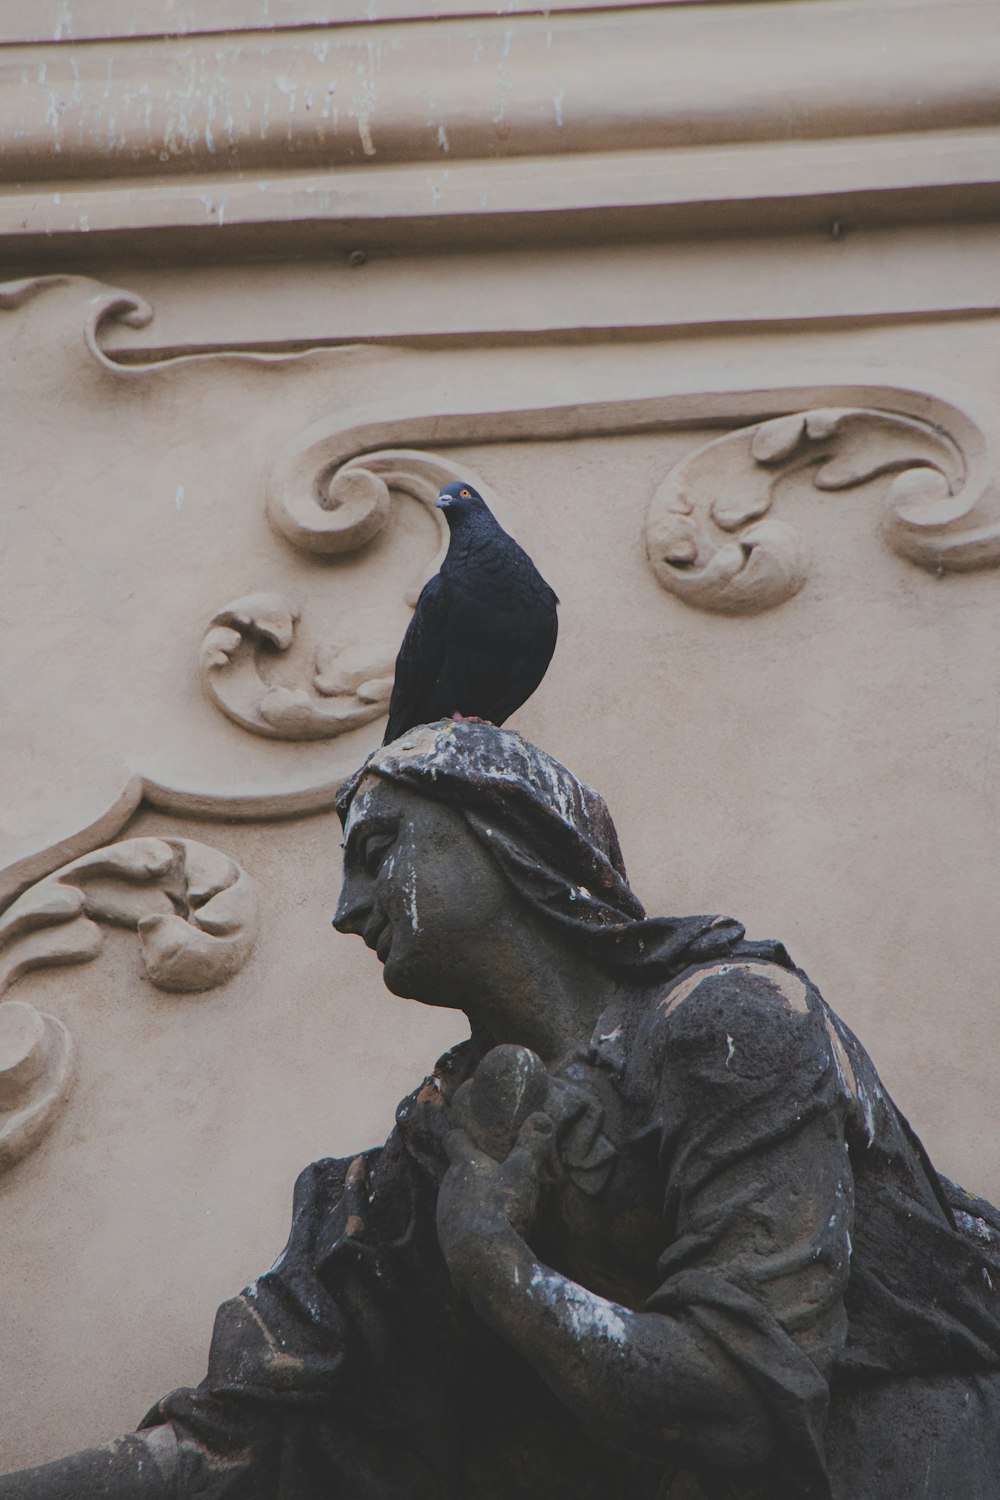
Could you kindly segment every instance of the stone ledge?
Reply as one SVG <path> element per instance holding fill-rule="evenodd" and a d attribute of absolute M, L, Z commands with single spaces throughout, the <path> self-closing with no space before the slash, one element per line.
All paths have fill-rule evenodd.
<path fill-rule="evenodd" d="M 814 0 L 810 3 L 690 6 L 314 28 L 166 39 L 0 48 L 0 144 L 8 186 L 0 197 L 0 249 L 26 256 L 107 253 L 103 236 L 127 236 L 139 256 L 155 241 L 161 253 L 287 253 L 292 249 L 529 241 L 554 235 L 653 234 L 811 226 L 848 214 L 872 223 L 980 216 L 996 212 L 1000 7 L 992 0 L 900 4 L 858 0 Z"/>
<path fill-rule="evenodd" d="M 137 7 L 134 0 L 38 0 L 18 13 L 0 16 L 0 43 L 59 42 L 203 35 L 227 31 L 252 32 L 317 26 L 315 0 L 278 0 L 279 10 L 268 0 L 213 0 L 209 7 L 201 0 L 160 0 Z M 323 25 L 379 24 L 391 21 L 548 14 L 601 9 L 628 9 L 668 5 L 722 4 L 724 0 L 335 0 Z M 743 4 L 757 4 L 760 0 L 735 0 Z"/>
<path fill-rule="evenodd" d="M 571 173 L 558 157 L 529 158 L 492 164 L 463 163 L 448 169 L 407 166 L 245 177 L 241 173 L 163 181 L 41 185 L 0 194 L 0 263 L 25 266 L 82 264 L 126 254 L 131 258 L 326 254 L 332 251 L 459 250 L 583 240 L 718 233 L 819 231 L 836 235 L 854 228 L 992 218 L 1000 209 L 1000 131 L 972 131 L 963 133 L 629 154 L 591 154 L 574 159 Z"/>

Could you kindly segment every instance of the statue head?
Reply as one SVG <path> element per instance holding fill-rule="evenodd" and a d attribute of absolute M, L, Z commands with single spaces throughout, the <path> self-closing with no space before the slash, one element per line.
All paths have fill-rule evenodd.
<path fill-rule="evenodd" d="M 604 800 L 562 765 L 512 731 L 477 722 L 444 722 L 415 729 L 374 753 L 338 793 L 338 811 L 344 827 L 344 886 L 335 921 L 339 930 L 361 934 L 383 962 L 386 985 L 396 993 L 449 1005 L 474 978 L 477 956 L 490 937 L 495 952 L 498 935 L 515 944 L 544 928 L 609 975 L 647 981 L 664 980 L 691 964 L 727 954 L 744 935 L 740 924 L 712 917 L 646 919 L 642 905 L 629 886 L 614 825 Z"/>

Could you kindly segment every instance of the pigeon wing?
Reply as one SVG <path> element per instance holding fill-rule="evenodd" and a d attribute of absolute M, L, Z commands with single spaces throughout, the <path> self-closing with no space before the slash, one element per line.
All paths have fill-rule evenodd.
<path fill-rule="evenodd" d="M 500 726 L 531 696 L 543 680 L 555 650 L 558 631 L 557 596 L 534 569 L 530 588 L 524 589 L 511 612 L 512 627 L 509 642 L 509 651 L 498 672 L 491 721 Z"/>
<path fill-rule="evenodd" d="M 397 657 L 387 725 L 383 743 L 389 743 L 416 725 L 429 722 L 440 716 L 435 688 L 445 656 L 448 618 L 447 587 L 438 573 L 424 586 L 405 634 Z"/>

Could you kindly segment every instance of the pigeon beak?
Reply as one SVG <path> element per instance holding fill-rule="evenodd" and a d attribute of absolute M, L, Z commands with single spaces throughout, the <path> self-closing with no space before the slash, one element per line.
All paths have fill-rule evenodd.
<path fill-rule="evenodd" d="M 435 503 L 437 508 L 445 509 L 448 508 L 451 503 L 451 496 L 444 495 L 439 497 Z"/>

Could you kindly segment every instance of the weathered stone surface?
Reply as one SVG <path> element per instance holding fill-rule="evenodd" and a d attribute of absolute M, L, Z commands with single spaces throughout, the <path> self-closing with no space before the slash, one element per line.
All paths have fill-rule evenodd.
<path fill-rule="evenodd" d="M 941 1179 L 859 1043 L 779 943 L 747 940 L 740 923 L 721 917 L 649 918 L 629 887 L 611 816 L 598 795 L 517 735 L 475 722 L 420 727 L 374 754 L 340 793 L 345 875 L 334 925 L 373 950 L 394 995 L 466 1012 L 472 1032 L 400 1106 L 386 1146 L 307 1168 L 297 1181 L 291 1237 L 273 1267 L 219 1309 L 205 1381 L 158 1401 L 136 1435 L 0 1481 L 2 1500 L 267 1497 L 432 1500 L 628 1500 L 755 1495 L 764 1500 L 890 1500 L 919 1491 L 943 1500 L 990 1493 L 1000 1424 L 1000 1211 Z"/>
<path fill-rule="evenodd" d="M 8 1003 L 31 1007 L 47 1041 L 4 1093 L 0 1231 L 2 1334 L 0 1468 L 38 1462 L 121 1433 L 171 1384 L 198 1381 L 213 1308 L 271 1259 L 287 1225 L 289 1184 L 307 1161 L 375 1142 L 418 1071 L 465 1032 L 461 1018 L 389 999 L 367 954 L 328 929 L 339 865 L 330 829 L 336 785 L 380 738 L 391 665 L 421 581 L 436 568 L 444 535 L 430 505 L 440 484 L 469 477 L 562 596 L 562 647 L 541 689 L 512 721 L 610 793 L 636 885 L 656 910 L 737 910 L 755 932 L 780 932 L 868 1046 L 942 1169 L 995 1199 L 1000 1195 L 1000 1021 L 991 974 L 1000 884 L 996 647 L 997 202 L 997 28 L 993 0 L 839 0 L 626 6 L 482 0 L 338 0 L 321 25 L 306 2 L 41 0 L 2 8 L 0 264 L 0 405 L 3 411 L 0 902 L 32 892 L 46 921 L 1 949 L 20 969 Z M 102 876 L 87 879 L 104 916 L 87 915 L 60 874 L 78 859 L 137 840 L 206 846 L 253 881 L 258 907 L 227 932 L 203 928 L 232 898 Z M 156 978 L 205 973 L 197 953 L 240 958 L 212 989 L 163 989 Z"/>

